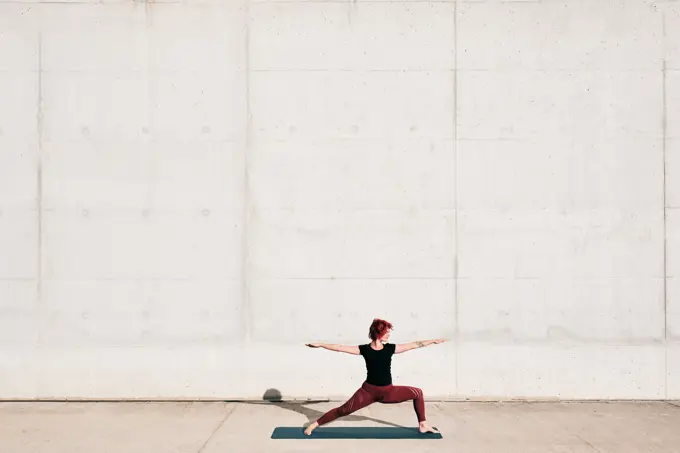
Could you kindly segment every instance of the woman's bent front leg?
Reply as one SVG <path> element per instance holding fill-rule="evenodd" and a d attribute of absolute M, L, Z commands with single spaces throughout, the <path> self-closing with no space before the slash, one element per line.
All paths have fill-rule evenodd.
<path fill-rule="evenodd" d="M 424 396 L 422 391 L 420 388 L 404 386 L 393 386 L 386 394 L 382 401 L 384 403 L 398 403 L 413 400 L 413 404 L 419 423 L 419 432 L 424 433 L 428 432 L 439 433 L 436 429 L 430 427 L 426 420 L 425 411 Z"/>
<path fill-rule="evenodd" d="M 391 404 L 405 402 L 413 399 L 413 405 L 419 422 L 426 422 L 425 411 L 424 396 L 422 390 L 416 387 L 400 386 L 393 386 L 387 393 L 383 399 L 382 403 Z"/>

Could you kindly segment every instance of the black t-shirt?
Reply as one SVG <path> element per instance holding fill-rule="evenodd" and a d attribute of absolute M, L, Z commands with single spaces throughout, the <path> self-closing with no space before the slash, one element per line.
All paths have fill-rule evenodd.
<path fill-rule="evenodd" d="M 383 345 L 382 350 L 376 350 L 371 347 L 370 344 L 360 345 L 359 349 L 366 362 L 367 372 L 366 383 L 378 386 L 386 386 L 392 384 L 391 367 L 391 360 L 395 351 L 396 345 L 388 343 Z"/>

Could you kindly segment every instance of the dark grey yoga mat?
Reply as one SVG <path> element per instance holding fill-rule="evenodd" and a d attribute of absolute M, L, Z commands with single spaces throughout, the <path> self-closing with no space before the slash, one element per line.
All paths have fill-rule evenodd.
<path fill-rule="evenodd" d="M 395 427 L 319 427 L 314 430 L 310 436 L 304 435 L 304 428 L 300 427 L 276 427 L 271 436 L 272 439 L 443 439 L 442 433 L 420 433 L 417 428 Z"/>

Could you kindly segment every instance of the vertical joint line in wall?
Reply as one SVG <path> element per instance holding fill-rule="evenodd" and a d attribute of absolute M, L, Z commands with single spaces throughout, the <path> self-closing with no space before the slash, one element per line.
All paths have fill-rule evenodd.
<path fill-rule="evenodd" d="M 37 295 L 38 302 L 42 302 L 42 276 L 43 272 L 42 245 L 42 225 L 43 221 L 42 217 L 43 181 L 43 142 L 43 111 L 42 106 L 43 102 L 42 93 L 42 35 L 40 31 L 38 34 L 38 55 L 37 90 L 38 94 L 37 117 L 37 194 L 36 202 L 37 220 Z"/>
<path fill-rule="evenodd" d="M 662 179 L 663 191 L 663 291 L 664 324 L 663 326 L 664 344 L 664 398 L 668 399 L 668 321 L 667 317 L 668 313 L 667 272 L 667 174 L 667 102 L 666 97 L 667 93 L 666 66 L 666 14 L 663 10 L 661 15 L 662 37 L 662 141 L 663 175 Z"/>
<path fill-rule="evenodd" d="M 250 4 L 248 0 L 245 6 L 245 57 L 244 66 L 245 88 L 246 97 L 245 102 L 245 115 L 246 113 L 245 136 L 243 150 L 243 159 L 244 171 L 243 175 L 244 193 L 243 199 L 242 242 L 242 257 L 241 308 L 242 310 L 241 317 L 244 333 L 245 341 L 249 342 L 252 338 L 249 276 L 249 236 L 250 214 L 250 203 L 251 205 L 249 186 L 249 158 L 251 143 L 251 132 L 250 79 Z"/>
<path fill-rule="evenodd" d="M 662 65 L 662 145 L 663 167 L 663 256 L 663 287 L 664 309 L 664 341 L 668 340 L 667 306 L 668 302 L 667 297 L 667 180 L 667 158 L 666 154 L 667 142 L 667 87 L 665 47 L 666 39 L 665 13 L 662 13 L 662 44 L 663 48 Z"/>
<path fill-rule="evenodd" d="M 147 162 L 146 168 L 148 181 L 156 181 L 156 147 L 150 144 L 152 137 L 150 132 L 153 122 L 153 111 L 152 106 L 156 105 L 155 101 L 155 96 L 152 79 L 152 66 L 148 59 L 144 73 L 145 79 L 145 93 L 146 97 L 145 120 L 144 126 L 149 129 L 149 133 L 143 140 L 143 150 L 146 156 Z M 152 28 L 154 23 L 154 18 L 148 2 L 144 3 L 144 25 L 146 30 L 144 44 L 144 51 L 145 55 L 149 55 L 151 51 L 153 41 L 149 32 Z M 155 198 L 155 184 L 147 184 L 145 192 L 145 201 L 147 209 L 152 209 Z"/>
<path fill-rule="evenodd" d="M 453 283 L 454 289 L 454 312 L 455 346 L 455 390 L 457 396 L 459 392 L 459 337 L 458 278 L 459 271 L 458 254 L 458 173 L 457 111 L 457 68 L 458 64 L 457 57 L 458 52 L 457 45 L 457 2 L 453 2 L 454 21 L 453 38 L 454 61 L 453 76 L 453 149 L 454 171 L 454 266 L 454 279 Z"/>

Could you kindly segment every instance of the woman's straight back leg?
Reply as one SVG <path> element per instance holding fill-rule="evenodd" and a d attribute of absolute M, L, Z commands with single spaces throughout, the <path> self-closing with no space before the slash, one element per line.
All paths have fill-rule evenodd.
<path fill-rule="evenodd" d="M 318 425 L 321 426 L 330 422 L 338 418 L 346 416 L 368 406 L 376 401 L 373 395 L 372 395 L 363 388 L 359 388 L 350 399 L 340 406 L 330 410 L 317 420 Z"/>

